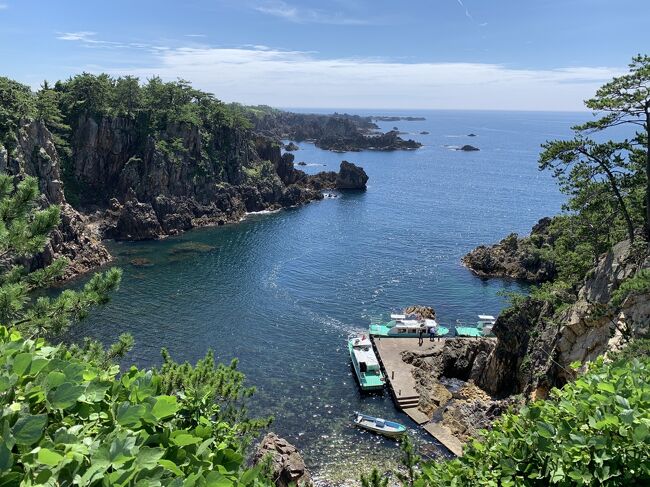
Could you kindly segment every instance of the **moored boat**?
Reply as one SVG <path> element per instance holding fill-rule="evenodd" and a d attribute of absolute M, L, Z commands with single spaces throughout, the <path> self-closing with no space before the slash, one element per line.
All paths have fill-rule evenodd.
<path fill-rule="evenodd" d="M 404 435 L 407 430 L 406 426 L 399 423 L 375 417 L 357 412 L 355 412 L 355 417 L 353 421 L 356 426 L 381 435 L 392 438 L 398 438 Z"/>
<path fill-rule="evenodd" d="M 439 337 L 449 334 L 449 328 L 438 324 L 435 319 L 423 319 L 413 315 L 399 314 L 391 314 L 389 322 L 383 323 L 370 324 L 369 333 L 374 336 L 391 337 L 403 337 L 418 338 L 421 333 L 426 337 L 432 334 Z"/>
<path fill-rule="evenodd" d="M 492 336 L 492 329 L 496 321 L 495 317 L 491 315 L 478 315 L 479 320 L 474 326 L 470 326 L 465 322 L 461 320 L 457 320 L 456 329 L 457 336 L 468 337 L 475 337 Z"/>
<path fill-rule="evenodd" d="M 367 391 L 379 390 L 383 389 L 385 380 L 376 356 L 373 350 L 370 338 L 363 335 L 361 337 L 357 336 L 350 336 L 348 339 L 348 347 L 352 363 L 360 386 L 362 390 Z"/>

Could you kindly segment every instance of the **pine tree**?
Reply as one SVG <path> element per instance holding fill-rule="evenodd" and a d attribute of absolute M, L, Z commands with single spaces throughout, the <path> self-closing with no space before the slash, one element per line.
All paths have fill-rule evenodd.
<path fill-rule="evenodd" d="M 30 270 L 28 266 L 29 258 L 43 250 L 51 231 L 59 224 L 60 208 L 54 205 L 39 210 L 39 191 L 37 181 L 29 176 L 15 184 L 15 178 L 0 173 L 0 325 L 18 329 L 25 334 L 33 337 L 59 334 L 73 322 L 84 317 L 92 306 L 107 302 L 111 292 L 118 288 L 122 271 L 114 268 L 102 273 L 95 274 L 80 291 L 65 290 L 54 297 L 46 296 L 33 297 L 34 291 L 44 288 L 62 276 L 68 262 L 65 258 L 56 259 L 53 263 L 42 269 Z"/>

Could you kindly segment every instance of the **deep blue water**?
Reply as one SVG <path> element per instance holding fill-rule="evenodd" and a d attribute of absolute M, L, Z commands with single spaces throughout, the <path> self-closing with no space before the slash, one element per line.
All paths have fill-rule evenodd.
<path fill-rule="evenodd" d="M 519 284 L 497 280 L 481 281 L 460 265 L 460 257 L 479 244 L 495 242 L 512 231 L 526 233 L 539 218 L 559 212 L 563 199 L 550 175 L 536 170 L 539 145 L 547 139 L 569 137 L 571 125 L 586 118 L 586 113 L 407 112 L 403 115 L 425 115 L 424 122 L 388 122 L 380 124 L 385 131 L 395 126 L 425 145 L 417 151 L 335 154 L 302 143 L 295 160 L 327 165 L 303 167 L 306 171 L 335 170 L 343 158 L 363 166 L 370 177 L 367 193 L 352 193 L 272 214 L 252 215 L 240 224 L 199 230 L 157 242 L 110 244 L 118 265 L 124 269 L 123 284 L 110 303 L 72 331 L 75 336 L 89 335 L 109 343 L 121 332 L 133 333 L 137 345 L 127 361 L 143 366 L 159 363 L 163 345 L 179 360 L 196 361 L 211 347 L 222 361 L 237 356 L 250 384 L 258 387 L 252 409 L 276 417 L 272 429 L 301 447 L 311 468 L 332 478 L 346 459 L 353 466 L 363 463 L 360 459 L 372 457 L 372 463 L 389 462 L 396 456 L 395 445 L 349 428 L 350 414 L 356 409 L 408 422 L 394 407 L 389 396 L 361 396 L 352 376 L 344 339 L 350 331 L 366 329 L 372 317 L 413 304 L 434 305 L 442 321 L 473 320 L 478 313 L 498 314 L 505 300 L 496 293 L 503 289 L 518 290 Z M 480 147 L 480 152 L 458 152 L 445 146 L 469 144 Z M 150 267 L 135 267 L 129 262 L 137 257 L 151 260 Z M 192 243 L 204 244 L 193 250 Z"/>

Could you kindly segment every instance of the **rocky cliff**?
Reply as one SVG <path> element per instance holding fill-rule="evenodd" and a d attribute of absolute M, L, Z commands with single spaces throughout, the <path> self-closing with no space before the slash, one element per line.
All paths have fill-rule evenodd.
<path fill-rule="evenodd" d="M 87 271 L 109 261 L 111 256 L 102 244 L 98 235 L 89 228 L 87 219 L 74 209 L 66 200 L 61 179 L 61 163 L 51 134 L 41 122 L 23 121 L 18 128 L 16 135 L 17 147 L 10 153 L 0 144 L 0 171 L 13 175 L 19 179 L 27 175 L 37 177 L 42 194 L 42 205 L 57 204 L 61 209 L 61 224 L 53 233 L 43 252 L 35 257 L 29 264 L 34 268 L 50 264 L 57 257 L 66 257 L 70 262 L 65 277 L 70 277 Z"/>
<path fill-rule="evenodd" d="M 500 277 L 514 279 L 534 283 L 539 283 L 552 280 L 556 275 L 556 268 L 554 263 L 544 258 L 543 249 L 552 242 L 553 237 L 550 231 L 550 226 L 553 221 L 549 218 L 543 218 L 532 229 L 530 236 L 520 237 L 514 233 L 506 237 L 497 244 L 490 246 L 480 246 L 463 257 L 462 262 L 473 272 L 480 277 L 484 278 L 491 277 Z"/>
<path fill-rule="evenodd" d="M 85 209 L 101 208 L 95 216 L 100 222 L 101 234 L 107 238 L 136 240 L 156 238 L 179 233 L 197 227 L 239 221 L 246 213 L 292 206 L 323 198 L 320 189 L 331 188 L 364 188 L 368 177 L 353 164 L 342 164 L 341 173 L 310 176 L 294 168 L 293 155 L 281 152 L 280 144 L 265 136 L 254 136 L 246 129 L 223 126 L 210 133 L 203 132 L 193 124 L 169 124 L 162 133 L 152 134 L 142 130 L 137 119 L 121 117 L 102 117 L 99 121 L 83 114 L 74 126 L 72 141 L 72 166 L 75 183 L 81 188 L 80 199 Z"/>
<path fill-rule="evenodd" d="M 571 305 L 556 309 L 548 302 L 529 298 L 517 307 L 506 310 L 498 318 L 493 330 L 497 338 L 497 345 L 491 354 L 477 384 L 490 393 L 499 396 L 521 393 L 543 397 L 551 387 L 560 386 L 575 377 L 570 365 L 574 362 L 584 363 L 619 347 L 629 338 L 648 336 L 650 324 L 650 295 L 646 292 L 637 293 L 632 292 L 622 295 L 616 304 L 611 298 L 623 282 L 650 268 L 650 253 L 647 247 L 632 247 L 628 240 L 619 243 L 601 257 L 594 271 L 588 275 L 579 290 L 577 300 Z"/>

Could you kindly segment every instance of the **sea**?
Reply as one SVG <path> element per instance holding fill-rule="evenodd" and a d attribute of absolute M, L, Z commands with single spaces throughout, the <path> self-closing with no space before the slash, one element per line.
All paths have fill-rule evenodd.
<path fill-rule="evenodd" d="M 90 336 L 108 344 L 125 331 L 135 336 L 135 346 L 122 365 L 154 366 L 161 363 L 160 349 L 165 346 L 176 360 L 195 362 L 211 348 L 221 362 L 237 358 L 240 368 L 257 391 L 250 401 L 251 414 L 275 417 L 271 429 L 297 446 L 315 476 L 345 483 L 373 466 L 388 467 L 395 463 L 400 453 L 396 443 L 350 427 L 354 410 L 406 423 L 415 441 L 427 452 L 445 452 L 394 406 L 389 394 L 363 394 L 355 382 L 345 342 L 349 333 L 365 333 L 370 323 L 413 304 L 433 306 L 441 322 L 476 321 L 478 313 L 497 315 L 508 304 L 504 292 L 526 292 L 526 286 L 509 280 L 480 280 L 461 264 L 461 257 L 478 245 L 495 243 L 512 232 L 526 235 L 540 218 L 558 213 L 565 200 L 551 174 L 537 170 L 540 145 L 548 140 L 571 137 L 571 126 L 591 118 L 589 113 L 552 112 L 337 110 L 362 115 L 389 115 L 425 117 L 423 121 L 378 122 L 383 131 L 397 127 L 404 137 L 420 141 L 424 146 L 414 151 L 334 153 L 318 149 L 311 143 L 299 142 L 294 161 L 307 163 L 297 167 L 310 173 L 337 169 L 343 159 L 362 166 L 369 176 L 367 192 L 332 192 L 336 197 L 272 213 L 252 214 L 237 224 L 195 230 L 159 241 L 108 243 L 116 264 L 124 270 L 123 282 L 109 304 L 98 309 L 71 330 L 68 339 Z M 455 150 L 468 143 L 481 150 L 469 153 Z"/>

